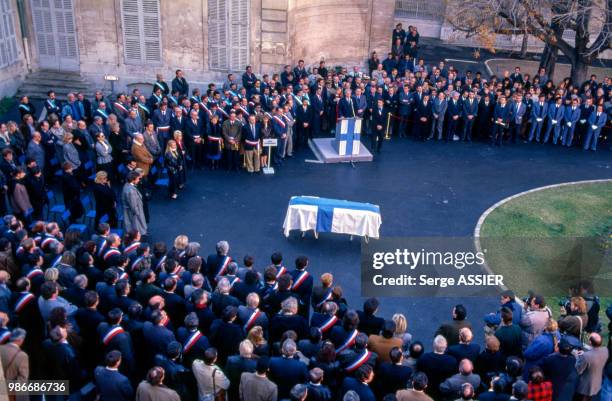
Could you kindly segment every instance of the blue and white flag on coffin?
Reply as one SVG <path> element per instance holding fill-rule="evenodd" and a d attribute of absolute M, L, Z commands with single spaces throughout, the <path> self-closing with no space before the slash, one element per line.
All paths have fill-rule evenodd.
<path fill-rule="evenodd" d="M 380 209 L 378 205 L 350 201 L 307 196 L 295 196 L 290 199 L 283 227 L 285 235 L 289 236 L 290 231 L 296 229 L 303 231 L 313 230 L 318 233 L 323 232 L 339 233 L 378 238 L 381 221 Z"/>

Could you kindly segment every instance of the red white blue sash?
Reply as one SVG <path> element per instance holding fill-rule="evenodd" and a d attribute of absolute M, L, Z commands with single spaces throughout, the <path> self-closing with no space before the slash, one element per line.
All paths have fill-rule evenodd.
<path fill-rule="evenodd" d="M 11 335 L 11 331 L 7 329 L 4 330 L 0 336 L 0 344 L 4 344 L 7 343 Z"/>
<path fill-rule="evenodd" d="M 16 304 L 14 310 L 18 313 L 26 307 L 29 302 L 33 300 L 35 297 L 33 294 L 28 292 L 23 295 Z"/>
<path fill-rule="evenodd" d="M 120 103 L 118 102 L 114 102 L 114 105 L 119 108 L 125 113 L 128 113 L 128 111 L 126 107 Z"/>
<path fill-rule="evenodd" d="M 354 345 L 355 341 L 356 338 L 358 334 L 358 330 L 355 329 L 348 337 L 345 341 L 335 352 L 339 353 L 350 348 Z"/>
<path fill-rule="evenodd" d="M 248 331 L 251 327 L 257 320 L 261 315 L 262 312 L 257 308 L 256 308 L 247 321 L 244 326 L 244 328 L 245 332 L 249 332 Z"/>
<path fill-rule="evenodd" d="M 53 242 L 58 242 L 56 241 L 58 240 L 53 237 L 46 237 L 42 242 L 41 244 L 41 248 L 45 248 L 45 247 Z"/>
<path fill-rule="evenodd" d="M 121 255 L 121 252 L 117 249 L 109 249 L 104 255 L 103 259 L 106 261 L 107 260 L 112 256 L 115 255 Z"/>
<path fill-rule="evenodd" d="M 323 304 L 331 299 L 332 299 L 332 288 L 330 288 L 324 298 L 320 302 L 316 304 L 316 307 L 321 307 Z"/>
<path fill-rule="evenodd" d="M 35 268 L 31 270 L 26 276 L 28 279 L 32 280 L 32 278 L 38 275 L 42 275 L 44 274 L 42 270 L 37 268 Z"/>
<path fill-rule="evenodd" d="M 307 271 L 302 271 L 304 272 L 301 272 L 297 279 L 295 281 L 292 287 L 292 290 L 296 290 L 302 285 L 304 281 L 308 278 L 309 274 Z"/>
<path fill-rule="evenodd" d="M 212 112 L 210 110 L 205 104 L 204 102 L 200 101 L 199 103 L 200 105 L 203 109 L 204 110 L 210 115 L 208 116 L 212 116 Z"/>
<path fill-rule="evenodd" d="M 363 364 L 367 362 L 371 355 L 370 351 L 366 349 L 363 354 L 358 357 L 355 361 L 345 368 L 347 372 L 352 372 L 356 370 L 363 365 Z"/>
<path fill-rule="evenodd" d="M 131 270 L 133 271 L 136 265 L 141 262 L 144 258 L 144 256 L 143 256 L 136 258 L 132 264 L 131 265 Z"/>
<path fill-rule="evenodd" d="M 119 278 L 118 276 L 119 281 L 120 280 L 127 279 L 129 278 L 128 274 L 124 271 L 118 268 L 117 270 Z"/>
<path fill-rule="evenodd" d="M 273 118 L 280 126 L 281 124 L 281 127 L 285 128 L 286 126 L 285 122 L 279 117 L 275 115 L 274 114 Z"/>
<path fill-rule="evenodd" d="M 165 315 L 161 321 L 161 324 L 164 326 L 166 326 L 170 323 L 170 319 L 166 316 Z"/>
<path fill-rule="evenodd" d="M 164 255 L 158 262 L 156 266 L 156 269 L 160 269 L 163 264 L 166 260 L 167 259 L 167 255 Z"/>
<path fill-rule="evenodd" d="M 227 269 L 228 266 L 231 261 L 231 257 L 227 256 L 224 256 L 224 260 L 216 276 L 218 277 L 223 275 Z"/>
<path fill-rule="evenodd" d="M 221 142 L 222 139 L 219 137 L 217 137 L 209 135 L 208 138 L 208 140 L 216 142 Z"/>
<path fill-rule="evenodd" d="M 229 117 L 228 113 L 220 106 L 219 105 L 218 109 L 225 117 Z"/>
<path fill-rule="evenodd" d="M 239 277 L 235 277 L 230 283 L 230 288 L 234 288 L 232 287 L 237 283 L 241 281 Z"/>
<path fill-rule="evenodd" d="M 124 253 L 127 254 L 128 254 L 136 250 L 141 244 L 140 242 L 136 241 L 131 244 L 124 249 Z"/>
<path fill-rule="evenodd" d="M 184 346 L 183 354 L 185 354 L 190 351 L 191 348 L 196 344 L 199 339 L 203 336 L 199 330 L 198 330 L 190 336 Z"/>
<path fill-rule="evenodd" d="M 109 346 L 108 345 L 114 337 L 122 333 L 124 333 L 124 331 L 121 326 L 117 326 L 110 330 L 103 338 L 103 343 L 105 346 Z"/>
<path fill-rule="evenodd" d="M 327 332 L 330 329 L 335 325 L 338 321 L 339 320 L 337 316 L 334 315 L 331 317 L 319 327 L 319 330 L 323 333 Z"/>
<path fill-rule="evenodd" d="M 98 256 L 102 256 L 102 255 L 107 243 L 107 239 L 105 238 L 104 238 L 100 245 L 100 247 L 98 251 Z"/>
<path fill-rule="evenodd" d="M 276 277 L 277 279 L 284 274 L 287 273 L 287 269 L 283 266 L 281 265 L 278 269 Z"/>

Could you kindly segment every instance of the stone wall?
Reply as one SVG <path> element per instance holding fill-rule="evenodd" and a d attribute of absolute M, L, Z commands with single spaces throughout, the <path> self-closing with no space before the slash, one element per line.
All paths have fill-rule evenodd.
<path fill-rule="evenodd" d="M 0 98 L 6 96 L 10 96 L 14 95 L 21 84 L 27 72 L 27 68 L 21 31 L 17 10 L 16 0 L 10 0 L 12 10 L 14 10 L 14 25 L 16 36 L 17 56 L 18 58 L 16 62 L 4 68 L 0 68 Z"/>

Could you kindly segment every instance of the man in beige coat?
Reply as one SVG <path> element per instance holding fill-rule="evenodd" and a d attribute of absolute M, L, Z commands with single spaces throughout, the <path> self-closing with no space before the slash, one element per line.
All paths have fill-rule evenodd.
<path fill-rule="evenodd" d="M 269 367 L 269 362 L 267 358 L 260 358 L 257 362 L 256 372 L 253 373 L 247 372 L 242 373 L 240 381 L 239 392 L 241 401 L 277 401 L 278 391 L 277 385 L 268 379 L 267 374 Z"/>
<path fill-rule="evenodd" d="M 585 352 L 579 354 L 576 361 L 576 369 L 579 375 L 576 393 L 580 398 L 574 398 L 584 401 L 590 401 L 592 397 L 600 391 L 603 378 L 603 370 L 606 364 L 608 357 L 608 349 L 602 345 L 602 337 L 596 333 L 592 333 L 589 338 L 589 342 L 592 348 Z"/>
<path fill-rule="evenodd" d="M 144 138 L 142 134 L 136 134 L 134 137 L 132 146 L 131 151 L 133 157 L 136 163 L 137 167 L 143 170 L 143 176 L 146 177 L 149 175 L 150 168 L 154 161 L 153 157 L 144 144 Z"/>
<path fill-rule="evenodd" d="M 429 397 L 425 392 L 426 387 L 427 389 L 428 381 L 427 376 L 421 372 L 417 372 L 413 377 L 413 389 L 408 389 L 398 390 L 396 394 L 397 401 L 433 401 L 431 397 Z"/>
<path fill-rule="evenodd" d="M 8 343 L 0 346 L 0 357 L 4 374 L 4 378 L 8 381 L 27 381 L 29 378 L 29 359 L 27 354 L 21 350 L 26 335 L 26 331 L 20 328 L 16 328 L 12 332 Z M 19 397 L 13 396 L 9 396 L 9 400 L 14 401 L 12 400 L 28 399 L 28 396 Z"/>

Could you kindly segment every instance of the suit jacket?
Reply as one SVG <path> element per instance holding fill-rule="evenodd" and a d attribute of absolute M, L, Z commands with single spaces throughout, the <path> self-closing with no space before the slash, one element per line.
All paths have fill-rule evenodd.
<path fill-rule="evenodd" d="M 476 360 L 480 352 L 480 346 L 476 344 L 470 343 L 472 344 L 456 344 L 448 347 L 447 353 L 452 356 L 458 361 L 460 361 L 463 359 L 468 359 L 474 363 Z"/>
<path fill-rule="evenodd" d="M 254 133 L 249 122 L 248 122 L 242 126 L 242 137 L 244 150 L 254 150 L 259 146 L 248 142 L 255 142 L 259 143 L 261 136 L 261 127 L 259 123 L 255 123 L 254 128 Z"/>
<path fill-rule="evenodd" d="M 241 374 L 239 388 L 239 399 L 243 401 L 277 401 L 278 395 L 278 389 L 277 385 L 266 377 L 258 377 L 255 373 L 245 372 Z"/>
<path fill-rule="evenodd" d="M 531 118 L 532 122 L 536 122 L 536 118 L 541 118 L 543 122 L 543 120 L 547 116 L 548 108 L 548 103 L 544 102 L 541 106 L 539 101 L 538 101 L 533 103 L 531 111 Z"/>
<path fill-rule="evenodd" d="M 606 125 L 607 119 L 607 115 L 605 112 L 601 112 L 600 116 L 598 118 L 596 110 L 595 112 L 592 112 L 588 119 L 589 129 L 593 130 L 592 126 L 594 126 L 598 127 L 594 130 L 598 135 L 601 130 Z"/>
<path fill-rule="evenodd" d="M 186 120 L 187 120 L 184 116 L 180 116 L 180 118 L 176 116 L 175 116 L 171 118 L 170 123 L 170 125 L 171 137 L 173 132 L 179 130 L 177 131 L 185 132 L 186 130 Z"/>
<path fill-rule="evenodd" d="M 124 374 L 130 376 L 133 374 L 136 368 L 136 362 L 133 344 L 129 333 L 124 331 L 120 326 L 116 325 L 112 326 L 105 322 L 101 322 L 98 328 L 98 333 L 100 340 L 104 347 L 105 353 L 114 350 L 120 351 L 122 356 L 122 362 L 119 370 Z M 111 330 L 117 330 L 120 329 L 119 334 L 109 336 L 105 343 L 104 340 Z"/>
<path fill-rule="evenodd" d="M 350 100 L 347 100 L 346 97 L 342 97 L 338 104 L 338 117 L 341 118 L 345 117 L 348 118 L 357 117 L 357 106 L 353 98 L 351 96 Z"/>
<path fill-rule="evenodd" d="M 548 110 L 548 116 L 550 120 L 554 120 L 557 121 L 557 124 L 560 124 L 562 119 L 563 119 L 564 113 L 564 106 L 560 104 L 559 108 L 555 103 L 549 105 Z"/>
<path fill-rule="evenodd" d="M 376 376 L 380 378 L 384 378 L 384 380 L 378 382 L 378 386 L 376 388 L 378 395 L 381 398 L 388 394 L 394 394 L 398 391 L 407 387 L 408 382 L 412 376 L 412 369 L 407 366 L 393 364 L 389 362 L 385 362 L 381 364 Z"/>
<path fill-rule="evenodd" d="M 368 348 L 379 355 L 381 361 L 386 362 L 390 362 L 390 350 L 394 347 L 402 348 L 402 339 L 394 337 L 390 338 L 385 338 L 380 335 L 370 335 L 368 342 Z"/>
<path fill-rule="evenodd" d="M 460 100 L 454 101 L 454 99 L 448 101 L 447 112 L 448 118 L 452 120 L 453 116 L 458 116 L 460 117 L 462 113 L 462 107 L 461 102 Z"/>
<path fill-rule="evenodd" d="M 143 169 L 143 175 L 146 177 L 149 173 L 150 168 L 154 161 L 153 157 L 147 148 L 144 143 L 140 145 L 135 142 L 132 144 L 131 151 L 132 155 L 136 163 L 137 168 Z"/>
<path fill-rule="evenodd" d="M 608 359 L 608 349 L 604 346 L 599 346 L 601 347 L 594 348 L 578 356 L 576 363 L 576 369 L 579 376 L 576 391 L 579 394 L 591 396 L 595 395 L 600 391 L 602 383 L 603 370 Z"/>
<path fill-rule="evenodd" d="M 426 374 L 429 380 L 427 390 L 428 394 L 435 398 L 435 395 L 439 394 L 439 387 L 442 382 L 454 374 L 457 370 L 457 360 L 452 356 L 445 354 L 438 354 L 431 352 L 423 354 L 418 360 L 417 365 L 417 370 Z"/>
<path fill-rule="evenodd" d="M 443 121 L 445 116 L 448 105 L 448 103 L 447 99 L 445 99 L 441 101 L 436 97 L 432 102 L 432 113 L 438 115 L 437 119 L 441 121 Z M 436 118 L 435 116 L 432 117 Z"/>
<path fill-rule="evenodd" d="M 109 369 L 100 365 L 94 372 L 94 380 L 100 396 L 100 401 L 129 401 L 133 400 L 134 394 L 134 390 L 128 378 L 120 373 L 116 370 Z"/>
<path fill-rule="evenodd" d="M 15 344 L 11 343 L 9 343 L 0 346 L 0 357 L 5 378 L 8 380 L 17 380 L 24 381 L 29 379 L 29 362 L 28 355 Z"/>
<path fill-rule="evenodd" d="M 573 110 L 573 106 L 566 106 L 564 112 L 564 118 L 563 116 L 565 126 L 567 127 L 566 123 L 570 123 L 572 125 L 568 128 L 574 128 L 576 123 L 577 123 L 580 118 L 580 109 L 581 108 L 577 107 Z"/>
<path fill-rule="evenodd" d="M 225 373 L 230 382 L 230 386 L 228 390 L 229 399 L 238 400 L 240 380 L 243 373 L 248 372 L 256 372 L 257 360 L 256 358 L 245 358 L 239 355 L 233 355 L 228 358 L 224 370 Z"/>
<path fill-rule="evenodd" d="M 146 345 L 151 354 L 160 354 L 165 355 L 168 343 L 176 340 L 172 331 L 161 325 L 155 325 L 151 322 L 146 321 L 143 326 L 143 334 Z"/>
<path fill-rule="evenodd" d="M 289 330 L 293 330 L 298 334 L 298 338 L 304 338 L 308 336 L 309 330 L 308 324 L 305 318 L 299 315 L 293 315 L 275 314 L 270 321 L 269 336 L 269 341 L 272 343 L 281 340 L 282 334 Z"/>
<path fill-rule="evenodd" d="M 156 158 L 160 156 L 162 152 L 161 146 L 159 141 L 157 132 L 153 131 L 152 135 L 145 131 L 143 134 L 144 140 L 144 144 L 146 148 L 152 156 Z"/>
<path fill-rule="evenodd" d="M 164 385 L 158 386 L 154 386 L 143 380 L 137 387 L 135 401 L 181 401 L 181 399 L 177 392 L 169 388 Z"/>
<path fill-rule="evenodd" d="M 358 327 L 359 331 L 364 333 L 368 335 L 378 335 L 382 329 L 384 323 L 384 319 L 375 315 L 368 315 L 364 312 L 360 310 L 361 311 L 357 311 L 359 318 L 359 323 Z"/>
<path fill-rule="evenodd" d="M 270 359 L 269 370 L 269 378 L 278 385 L 278 393 L 279 399 L 289 398 L 289 393 L 292 387 L 296 384 L 305 382 L 308 378 L 308 372 L 306 364 L 297 359 L 282 357 L 273 357 Z"/>
<path fill-rule="evenodd" d="M 494 111 L 493 118 L 496 123 L 500 118 L 504 124 L 508 124 L 509 121 L 511 116 L 511 112 L 510 110 L 511 106 L 508 104 L 502 107 L 501 104 L 496 104 Z"/>
<path fill-rule="evenodd" d="M 202 137 L 204 133 L 204 125 L 202 119 L 198 118 L 195 122 L 190 118 L 186 119 L 185 133 L 190 141 L 193 142 L 196 137 Z"/>
<path fill-rule="evenodd" d="M 359 97 L 355 96 L 353 98 L 355 109 L 356 107 L 355 112 L 356 112 L 358 117 L 363 118 L 364 116 L 365 111 L 367 107 L 367 103 L 366 96 L 362 94 Z"/>
<path fill-rule="evenodd" d="M 131 136 L 133 137 L 135 133 L 142 133 L 143 131 L 143 127 L 142 120 L 138 116 L 135 118 L 126 118 L 124 123 L 125 127 L 125 131 Z"/>
<path fill-rule="evenodd" d="M 464 102 L 462 102 L 462 106 L 463 118 L 467 119 L 467 115 L 472 115 L 474 120 L 478 114 L 478 101 L 475 99 L 473 99 L 470 105 L 470 99 L 469 99 Z"/>
<path fill-rule="evenodd" d="M 242 124 L 236 119 L 232 125 L 230 120 L 225 120 L 222 126 L 222 130 L 224 142 L 225 149 L 229 149 L 234 150 L 238 148 L 232 148 L 230 141 L 232 138 L 236 145 L 235 146 L 239 145 L 241 138 L 241 134 Z"/>
<path fill-rule="evenodd" d="M 172 119 L 172 115 L 171 111 L 167 109 L 164 115 L 160 109 L 158 109 L 154 111 L 152 116 L 152 120 L 156 128 L 165 127 L 170 127 L 170 124 Z"/>
<path fill-rule="evenodd" d="M 387 129 L 388 112 L 386 108 L 378 109 L 378 107 L 375 107 L 373 111 L 372 120 L 372 127 L 373 131 L 378 131 L 377 125 L 378 126 L 379 124 L 382 128 L 379 131 L 383 132 Z"/>
<path fill-rule="evenodd" d="M 413 389 L 406 389 L 397 391 L 396 395 L 397 401 L 433 401 L 433 399 L 423 392 L 416 391 Z"/>
<path fill-rule="evenodd" d="M 175 77 L 172 81 L 171 86 L 172 84 L 172 92 L 178 91 L 180 95 L 184 96 L 188 95 L 189 89 L 189 85 L 186 80 L 185 78 L 181 78 Z"/>
<path fill-rule="evenodd" d="M 363 383 L 352 377 L 346 377 L 342 384 L 341 394 L 345 394 L 351 390 L 355 391 L 359 396 L 360 401 L 375 401 L 376 399 L 374 394 L 371 389 L 368 385 Z"/>

